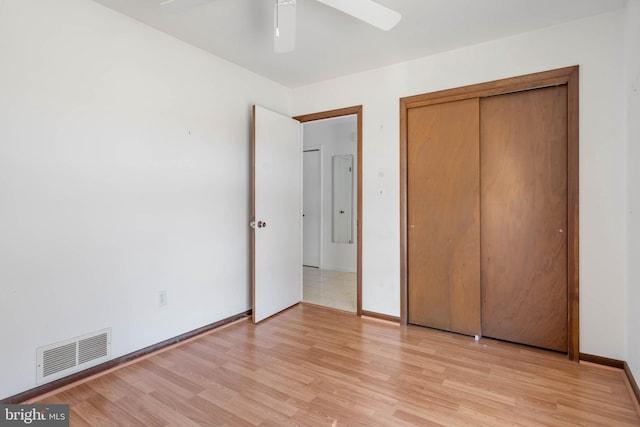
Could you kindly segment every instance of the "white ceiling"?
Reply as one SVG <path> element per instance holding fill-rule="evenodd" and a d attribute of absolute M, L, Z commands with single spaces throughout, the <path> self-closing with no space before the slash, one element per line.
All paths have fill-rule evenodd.
<path fill-rule="evenodd" d="M 297 0 L 297 22 L 296 51 L 279 55 L 273 52 L 273 12 L 275 0 L 176 0 L 167 6 L 160 6 L 161 0 L 95 0 L 95 1 L 259 74 L 292 88 L 336 77 L 379 67 L 436 53 L 611 11 L 623 8 L 627 0 L 377 0 L 377 2 L 401 13 L 403 18 L 393 30 L 384 32 L 314 0 Z"/>

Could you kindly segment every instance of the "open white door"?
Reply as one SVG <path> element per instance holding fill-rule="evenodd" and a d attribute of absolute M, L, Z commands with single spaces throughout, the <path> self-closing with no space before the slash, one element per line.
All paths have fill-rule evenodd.
<path fill-rule="evenodd" d="M 253 111 L 253 143 L 252 240 L 252 259 L 253 321 L 257 323 L 299 302 L 302 295 L 302 141 L 301 124 L 295 120 L 255 105 Z"/>

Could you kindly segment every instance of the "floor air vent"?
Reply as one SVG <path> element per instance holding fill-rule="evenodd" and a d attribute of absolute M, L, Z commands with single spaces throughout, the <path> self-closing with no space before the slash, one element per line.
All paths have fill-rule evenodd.
<path fill-rule="evenodd" d="M 37 349 L 37 383 L 40 384 L 48 382 L 82 370 L 108 360 L 111 352 L 111 328 L 106 329 L 46 346 L 41 347 Z"/>

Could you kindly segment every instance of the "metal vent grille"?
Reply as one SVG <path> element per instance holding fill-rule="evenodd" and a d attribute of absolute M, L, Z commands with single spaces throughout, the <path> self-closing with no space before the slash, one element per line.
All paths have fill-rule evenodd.
<path fill-rule="evenodd" d="M 106 332 L 99 335 L 81 340 L 78 343 L 78 363 L 82 364 L 107 355 L 107 345 L 108 339 Z"/>
<path fill-rule="evenodd" d="M 38 384 L 45 383 L 82 370 L 106 361 L 109 359 L 111 352 L 111 327 L 103 330 L 42 347 L 37 349 L 37 370 L 36 379 Z"/>
<path fill-rule="evenodd" d="M 45 377 L 76 366 L 76 343 L 73 342 L 68 344 L 50 349 L 43 352 L 43 376 Z"/>

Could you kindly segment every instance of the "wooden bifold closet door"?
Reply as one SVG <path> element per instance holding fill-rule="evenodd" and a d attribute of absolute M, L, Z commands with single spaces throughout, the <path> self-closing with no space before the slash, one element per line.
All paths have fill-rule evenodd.
<path fill-rule="evenodd" d="M 480 335 L 564 352 L 568 352 L 567 267 L 567 85 L 557 86 L 418 106 L 407 110 L 407 316 L 410 323 L 473 335 Z"/>
<path fill-rule="evenodd" d="M 482 335 L 565 352 L 567 347 L 567 86 L 551 87 L 490 97 L 481 99 L 480 133 L 481 147 L 481 243 Z"/>
<path fill-rule="evenodd" d="M 409 165 L 408 208 L 409 319 L 411 323 L 475 335 L 480 333 L 480 285 L 479 172 L 479 103 L 477 98 L 415 108 L 409 111 Z"/>

